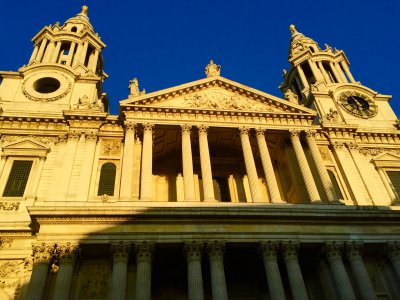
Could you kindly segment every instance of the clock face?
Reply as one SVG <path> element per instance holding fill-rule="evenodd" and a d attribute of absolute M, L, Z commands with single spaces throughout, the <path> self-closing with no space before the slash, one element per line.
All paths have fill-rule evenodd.
<path fill-rule="evenodd" d="M 364 118 L 370 118 L 374 117 L 377 113 L 377 108 L 373 100 L 367 96 L 364 95 L 357 92 L 349 92 L 351 91 L 340 94 L 339 99 L 339 104 L 349 113 L 357 117 Z"/>

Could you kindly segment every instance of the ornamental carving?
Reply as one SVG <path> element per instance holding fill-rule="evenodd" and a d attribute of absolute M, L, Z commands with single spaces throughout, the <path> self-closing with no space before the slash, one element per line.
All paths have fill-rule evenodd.
<path fill-rule="evenodd" d="M 0 143 L 4 144 L 21 141 L 29 139 L 40 143 L 44 145 L 53 145 L 60 141 L 60 137 L 39 136 L 30 135 L 24 136 L 14 136 L 8 135 L 6 136 L 2 136 Z"/>
<path fill-rule="evenodd" d="M 115 156 L 120 155 L 121 148 L 121 144 L 120 141 L 117 141 L 113 140 L 109 141 L 103 140 L 101 154 L 105 156 Z"/>
<path fill-rule="evenodd" d="M 287 241 L 289 242 L 282 242 L 281 245 L 283 253 L 284 258 L 287 259 L 292 259 L 297 258 L 297 252 L 299 248 L 300 244 L 297 242 Z"/>
<path fill-rule="evenodd" d="M 322 159 L 327 161 L 331 161 L 331 157 L 329 153 L 329 150 L 327 148 L 323 147 L 324 148 L 319 148 L 320 156 L 321 154 Z"/>
<path fill-rule="evenodd" d="M 2 291 L 6 293 L 9 297 L 9 299 L 19 299 L 20 290 L 25 277 L 28 275 L 29 269 L 29 264 L 28 260 L 0 260 L 0 287 Z"/>
<path fill-rule="evenodd" d="M 21 202 L 0 202 L 0 210 L 11 211 L 18 211 L 20 203 Z"/>
<path fill-rule="evenodd" d="M 78 102 L 75 104 L 71 105 L 71 110 L 86 110 L 103 111 L 104 106 L 101 100 L 102 99 L 97 99 L 95 98 L 91 99 L 86 95 L 82 95 L 82 96 L 78 98 Z"/>
<path fill-rule="evenodd" d="M 331 108 L 330 109 L 328 113 L 327 113 L 325 117 L 327 121 L 334 122 L 338 122 L 339 120 L 339 115 L 337 111 Z"/>
<path fill-rule="evenodd" d="M 400 150 L 395 149 L 377 148 L 371 148 L 361 147 L 363 148 L 359 148 L 360 153 L 361 153 L 366 156 L 368 155 L 372 156 L 376 156 L 382 153 L 389 153 L 397 155 L 400 155 Z"/>
<path fill-rule="evenodd" d="M 54 251 L 58 256 L 60 263 L 74 263 L 76 259 L 80 252 L 79 245 L 70 243 L 71 242 L 68 242 L 64 244 L 57 244 Z"/>
<path fill-rule="evenodd" d="M 10 248 L 13 241 L 13 238 L 9 237 L 0 237 L 0 249 L 2 249 L 6 247 Z"/>
<path fill-rule="evenodd" d="M 184 101 L 183 105 L 189 107 L 197 107 L 213 109 L 234 110 L 240 110 L 263 111 L 273 111 L 270 107 L 266 107 L 265 105 L 252 101 L 242 96 L 238 95 L 229 95 L 216 91 L 209 91 L 206 93 L 196 94 L 192 94 L 184 97 Z"/>
<path fill-rule="evenodd" d="M 225 242 L 221 241 L 209 241 L 211 242 L 207 242 L 206 247 L 209 257 L 212 260 L 222 260 L 225 249 Z"/>
<path fill-rule="evenodd" d="M 205 67 L 205 73 L 207 77 L 212 77 L 221 75 L 220 74 L 221 66 L 216 64 L 215 64 L 213 60 L 210 60 L 209 64 Z"/>
<path fill-rule="evenodd" d="M 184 252 L 188 261 L 191 260 L 200 260 L 201 258 L 202 250 L 204 245 L 202 242 L 196 241 L 190 241 L 192 242 L 188 242 L 184 243 Z"/>
<path fill-rule="evenodd" d="M 128 262 L 128 255 L 131 248 L 131 245 L 120 241 L 121 242 L 111 243 L 111 251 L 113 255 L 113 262 Z"/>
<path fill-rule="evenodd" d="M 144 241 L 142 242 L 138 242 L 134 244 L 134 249 L 136 253 L 137 260 L 140 261 L 150 261 L 155 248 L 155 246 L 153 242 L 148 242 Z"/>
<path fill-rule="evenodd" d="M 277 256 L 277 251 L 279 246 L 278 242 L 266 241 L 268 242 L 264 242 L 260 243 L 260 247 L 259 249 L 261 253 L 264 260 L 266 260 L 271 259 L 276 260 Z"/>

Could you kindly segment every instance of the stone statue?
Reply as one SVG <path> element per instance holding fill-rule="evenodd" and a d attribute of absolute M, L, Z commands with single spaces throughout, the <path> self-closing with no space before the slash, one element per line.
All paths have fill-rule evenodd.
<path fill-rule="evenodd" d="M 147 92 L 143 89 L 140 93 L 139 89 L 139 85 L 138 80 L 139 79 L 135 78 L 131 80 L 130 79 L 128 89 L 129 87 L 130 93 L 129 98 L 130 98 L 136 97 L 144 94 Z"/>
<path fill-rule="evenodd" d="M 286 99 L 293 103 L 298 103 L 298 96 L 294 93 L 293 93 L 291 89 L 287 89 L 284 93 L 284 95 L 285 99 Z"/>
<path fill-rule="evenodd" d="M 220 71 L 221 67 L 220 65 L 216 65 L 213 60 L 210 60 L 209 64 L 206 66 L 205 71 L 207 77 L 219 76 L 220 75 Z"/>

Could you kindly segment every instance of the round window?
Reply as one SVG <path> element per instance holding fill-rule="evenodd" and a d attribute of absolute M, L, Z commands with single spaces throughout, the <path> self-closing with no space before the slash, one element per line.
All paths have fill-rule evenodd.
<path fill-rule="evenodd" d="M 35 81 L 35 82 L 33 85 L 33 87 L 37 92 L 45 94 L 51 93 L 57 91 L 60 87 L 60 81 L 54 78 L 50 77 L 44 77 Z"/>

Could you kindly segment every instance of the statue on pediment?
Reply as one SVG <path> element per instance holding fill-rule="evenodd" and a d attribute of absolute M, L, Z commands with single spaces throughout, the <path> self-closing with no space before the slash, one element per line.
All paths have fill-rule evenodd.
<path fill-rule="evenodd" d="M 137 97 L 146 93 L 147 92 L 143 89 L 141 92 L 139 89 L 139 85 L 138 80 L 139 79 L 135 78 L 131 80 L 130 79 L 128 89 L 129 87 L 130 93 L 129 98 Z"/>
<path fill-rule="evenodd" d="M 209 64 L 206 66 L 205 71 L 207 77 L 212 77 L 221 75 L 220 74 L 221 66 L 216 64 L 215 64 L 213 60 L 210 60 Z"/>

